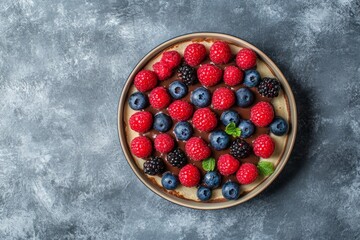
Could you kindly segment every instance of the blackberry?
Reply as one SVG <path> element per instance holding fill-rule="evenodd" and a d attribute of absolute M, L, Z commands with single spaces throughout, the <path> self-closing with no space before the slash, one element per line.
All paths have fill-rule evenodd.
<path fill-rule="evenodd" d="M 178 77 L 181 78 L 184 83 L 188 86 L 196 83 L 197 81 L 197 74 L 196 69 L 190 66 L 185 63 L 184 63 L 179 67 L 178 72 Z"/>
<path fill-rule="evenodd" d="M 163 161 L 160 157 L 152 157 L 151 159 L 144 162 L 143 167 L 144 173 L 150 175 L 155 175 L 163 173 L 165 170 L 165 165 Z"/>
<path fill-rule="evenodd" d="M 168 153 L 167 158 L 167 160 L 172 166 L 180 168 L 182 167 L 187 163 L 187 159 L 185 153 L 180 149 L 178 148 Z"/>
<path fill-rule="evenodd" d="M 276 97 L 278 96 L 280 89 L 280 84 L 278 80 L 274 78 L 263 78 L 263 79 L 258 86 L 258 90 L 259 94 L 265 97 L 271 98 Z"/>
<path fill-rule="evenodd" d="M 233 141 L 230 147 L 230 153 L 231 155 L 239 160 L 243 158 L 245 158 L 249 156 L 252 150 L 250 145 L 244 140 L 240 138 L 238 138 L 234 141 Z"/>

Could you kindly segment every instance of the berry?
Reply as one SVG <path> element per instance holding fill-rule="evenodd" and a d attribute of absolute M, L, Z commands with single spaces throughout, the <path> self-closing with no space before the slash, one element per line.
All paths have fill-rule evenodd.
<path fill-rule="evenodd" d="M 167 160 L 172 166 L 180 168 L 182 167 L 188 162 L 185 154 L 180 148 L 176 148 L 167 155 Z"/>
<path fill-rule="evenodd" d="M 192 117 L 193 110 L 193 106 L 189 103 L 185 101 L 179 100 L 175 100 L 177 101 L 172 102 L 168 108 L 168 111 L 172 119 L 179 121 L 185 121 Z"/>
<path fill-rule="evenodd" d="M 210 143 L 212 147 L 216 150 L 223 150 L 229 147 L 230 141 L 230 137 L 222 130 L 214 130 L 210 135 Z"/>
<path fill-rule="evenodd" d="M 286 134 L 286 133 L 288 129 L 288 125 L 286 121 L 282 118 L 280 117 L 276 117 L 272 123 L 270 125 L 270 131 L 274 134 L 278 136 L 282 136 L 282 135 Z"/>
<path fill-rule="evenodd" d="M 259 157 L 264 158 L 269 158 L 273 153 L 275 148 L 275 144 L 271 137 L 270 136 L 266 134 L 263 134 L 259 136 L 253 141 L 253 146 L 254 154 Z"/>
<path fill-rule="evenodd" d="M 157 76 L 160 81 L 163 81 L 169 78 L 172 74 L 172 70 L 166 63 L 162 62 L 158 62 L 153 65 L 153 69 Z"/>
<path fill-rule="evenodd" d="M 274 117 L 274 112 L 273 108 L 271 104 L 267 102 L 259 102 L 251 108 L 250 116 L 250 120 L 255 124 L 255 126 L 261 127 L 265 127 L 267 126 L 273 121 Z"/>
<path fill-rule="evenodd" d="M 223 124 L 223 125 L 227 126 L 230 122 L 234 122 L 236 126 L 237 125 L 240 123 L 240 117 L 238 113 L 236 111 L 232 110 L 228 110 L 224 112 L 221 115 L 220 119 Z"/>
<path fill-rule="evenodd" d="M 195 106 L 200 107 L 205 107 L 210 105 L 211 101 L 211 94 L 207 89 L 203 87 L 199 87 L 192 92 L 191 97 L 191 101 Z"/>
<path fill-rule="evenodd" d="M 160 133 L 162 134 L 157 135 L 154 141 L 154 145 L 156 150 L 161 153 L 167 153 L 171 151 L 174 148 L 175 144 L 174 139 L 169 135 L 165 133 Z"/>
<path fill-rule="evenodd" d="M 230 147 L 230 154 L 239 160 L 243 158 L 245 158 L 249 156 L 251 152 L 251 147 L 247 142 L 240 138 L 238 138 L 234 141 L 233 141 Z"/>
<path fill-rule="evenodd" d="M 213 92 L 212 103 L 214 109 L 221 110 L 226 110 L 230 108 L 235 102 L 235 95 L 233 91 L 228 88 L 224 87 L 219 87 L 221 88 L 218 88 Z"/>
<path fill-rule="evenodd" d="M 236 62 L 237 66 L 243 70 L 247 70 L 256 66 L 256 53 L 250 49 L 246 48 L 242 48 L 238 53 L 236 57 Z"/>
<path fill-rule="evenodd" d="M 170 172 L 167 172 L 163 174 L 161 182 L 163 187 L 168 190 L 174 190 L 178 186 L 179 182 L 177 177 Z"/>
<path fill-rule="evenodd" d="M 152 142 L 147 137 L 143 136 L 139 136 L 137 137 L 136 137 L 131 141 L 130 148 L 133 155 L 140 158 L 145 158 L 150 156 L 153 150 L 152 147 Z"/>
<path fill-rule="evenodd" d="M 197 71 L 197 75 L 198 79 L 202 85 L 208 87 L 216 85 L 221 79 L 222 77 L 222 70 L 218 67 L 212 64 L 204 64 L 199 67 Z"/>
<path fill-rule="evenodd" d="M 155 115 L 154 118 L 153 128 L 158 131 L 161 132 L 166 132 L 170 130 L 172 126 L 172 122 L 171 118 L 167 115 L 163 113 L 159 113 Z"/>
<path fill-rule="evenodd" d="M 192 137 L 186 142 L 185 147 L 186 154 L 192 159 L 195 161 L 199 161 L 203 160 L 207 158 L 211 155 L 211 150 L 203 139 L 199 137 Z"/>
<path fill-rule="evenodd" d="M 134 110 L 140 110 L 146 108 L 149 104 L 148 97 L 144 94 L 140 92 L 136 92 L 132 94 L 131 94 L 129 98 L 129 106 Z"/>
<path fill-rule="evenodd" d="M 222 187 L 222 194 L 224 197 L 225 198 L 229 200 L 235 200 L 239 198 L 240 194 L 240 188 L 239 184 L 238 184 L 234 182 L 226 182 Z"/>
<path fill-rule="evenodd" d="M 245 71 L 244 84 L 245 86 L 250 87 L 254 87 L 258 85 L 261 79 L 260 75 L 257 70 L 252 69 L 250 70 Z"/>
<path fill-rule="evenodd" d="M 160 110 L 158 109 L 162 109 L 166 107 L 170 104 L 171 100 L 170 96 L 165 87 L 160 86 L 155 88 L 150 92 L 149 97 L 150 105 L 154 108 Z"/>
<path fill-rule="evenodd" d="M 236 104 L 240 107 L 247 107 L 251 105 L 253 103 L 254 99 L 254 95 L 252 91 L 248 88 L 241 88 L 236 91 Z"/>
<path fill-rule="evenodd" d="M 230 154 L 226 154 L 220 156 L 217 163 L 217 167 L 220 173 L 225 176 L 228 176 L 236 172 L 238 169 L 240 165 L 240 162 L 232 156 Z"/>
<path fill-rule="evenodd" d="M 188 91 L 188 89 L 186 85 L 182 82 L 178 81 L 175 81 L 170 84 L 169 89 L 170 95 L 175 99 L 180 99 L 187 95 Z"/>
<path fill-rule="evenodd" d="M 255 126 L 254 125 L 250 120 L 242 120 L 238 126 L 239 127 L 241 131 L 241 136 L 239 136 L 243 138 L 247 138 L 249 137 L 253 134 L 255 130 Z"/>
<path fill-rule="evenodd" d="M 154 157 L 144 162 L 143 167 L 144 173 L 150 175 L 155 175 L 163 173 L 165 170 L 165 165 L 163 161 L 160 157 Z"/>
<path fill-rule="evenodd" d="M 181 58 L 180 54 L 176 51 L 167 51 L 163 53 L 160 62 L 164 63 L 171 69 L 175 68 L 176 67 L 180 64 L 181 60 Z"/>
<path fill-rule="evenodd" d="M 197 186 L 200 180 L 200 173 L 199 169 L 195 166 L 191 164 L 188 164 L 182 168 L 179 173 L 179 179 L 181 184 L 186 187 L 192 187 Z"/>
<path fill-rule="evenodd" d="M 211 61 L 216 64 L 225 64 L 229 62 L 231 57 L 231 50 L 229 46 L 226 42 L 220 41 L 215 41 L 210 48 L 210 52 L 209 56 Z"/>
<path fill-rule="evenodd" d="M 148 91 L 154 88 L 157 84 L 158 80 L 157 76 L 153 71 L 149 70 L 140 70 L 135 77 L 134 82 L 134 84 L 138 91 L 143 92 L 144 92 Z"/>
<path fill-rule="evenodd" d="M 224 82 L 229 86 L 235 86 L 239 84 L 243 81 L 243 73 L 240 69 L 235 66 L 229 66 L 225 68 L 223 78 Z"/>
<path fill-rule="evenodd" d="M 178 70 L 178 77 L 188 86 L 193 84 L 197 82 L 197 74 L 196 69 L 190 66 L 185 63 L 183 63 Z"/>
<path fill-rule="evenodd" d="M 199 130 L 202 131 L 208 132 L 213 130 L 217 125 L 218 121 L 215 113 L 208 108 L 200 108 L 195 111 L 192 120 L 193 126 Z"/>
<path fill-rule="evenodd" d="M 221 183 L 221 178 L 220 174 L 216 171 L 209 171 L 211 172 L 207 172 L 204 177 L 203 182 L 206 186 L 213 189 L 213 188 L 217 188 Z"/>
<path fill-rule="evenodd" d="M 253 182 L 257 179 L 258 175 L 258 171 L 256 166 L 253 164 L 249 163 L 246 163 L 242 164 L 236 174 L 236 177 L 239 183 L 243 185 L 249 184 Z"/>
<path fill-rule="evenodd" d="M 206 201 L 210 199 L 212 195 L 211 189 L 207 187 L 201 186 L 200 186 L 197 191 L 197 197 L 202 201 Z"/>
<path fill-rule="evenodd" d="M 137 112 L 132 115 L 129 120 L 129 124 L 131 129 L 135 131 L 140 133 L 144 133 L 151 129 L 153 122 L 153 117 L 151 113 L 146 111 L 140 111 L 142 112 Z"/>
<path fill-rule="evenodd" d="M 178 140 L 185 140 L 185 141 L 189 139 L 193 134 L 193 129 L 192 125 L 188 122 L 178 122 L 175 126 L 174 131 L 175 135 Z"/>
<path fill-rule="evenodd" d="M 206 49 L 204 45 L 199 43 L 192 43 L 187 46 L 184 52 L 184 58 L 187 64 L 193 67 L 197 66 L 198 65 L 205 59 L 206 55 Z"/>
<path fill-rule="evenodd" d="M 258 86 L 258 90 L 259 94 L 265 97 L 272 98 L 277 97 L 279 93 L 280 89 L 280 84 L 278 80 L 274 78 L 263 78 L 263 79 Z"/>

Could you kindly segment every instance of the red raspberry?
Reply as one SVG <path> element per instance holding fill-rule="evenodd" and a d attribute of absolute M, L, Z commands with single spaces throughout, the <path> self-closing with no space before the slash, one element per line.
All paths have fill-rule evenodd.
<path fill-rule="evenodd" d="M 192 137 L 186 142 L 185 147 L 185 151 L 188 156 L 193 160 L 196 161 L 200 161 L 210 157 L 211 153 L 211 150 L 207 144 L 202 138 L 198 137 Z"/>
<path fill-rule="evenodd" d="M 235 96 L 234 92 L 230 89 L 226 87 L 221 87 L 219 88 L 218 88 L 213 92 L 212 103 L 214 109 L 221 110 L 226 110 L 230 108 L 235 102 Z"/>
<path fill-rule="evenodd" d="M 209 56 L 212 62 L 216 64 L 225 64 L 229 62 L 231 57 L 231 50 L 229 46 L 226 42 L 220 41 L 216 41 L 210 48 L 210 52 Z"/>
<path fill-rule="evenodd" d="M 162 54 L 162 57 L 160 61 L 161 62 L 165 63 L 171 69 L 175 68 L 176 67 L 180 64 L 181 60 L 181 58 L 180 54 L 176 51 L 167 51 Z"/>
<path fill-rule="evenodd" d="M 273 120 L 274 116 L 274 112 L 273 108 L 271 104 L 267 102 L 259 102 L 251 108 L 250 119 L 256 126 L 261 127 L 265 127 L 269 125 Z"/>
<path fill-rule="evenodd" d="M 225 154 L 220 156 L 217 163 L 217 167 L 219 171 L 222 175 L 226 176 L 230 175 L 234 173 L 239 169 L 240 163 L 238 160 L 229 154 Z"/>
<path fill-rule="evenodd" d="M 197 109 L 194 114 L 192 120 L 192 122 L 195 128 L 199 129 L 197 130 L 208 132 L 212 130 L 217 126 L 218 122 L 217 118 L 215 113 L 208 108 L 199 108 L 201 109 Z"/>
<path fill-rule="evenodd" d="M 185 121 L 192 117 L 193 110 L 193 106 L 189 103 L 185 101 L 179 100 L 175 100 L 177 101 L 172 102 L 168 108 L 167 110 L 172 118 L 173 119 L 179 121 Z"/>
<path fill-rule="evenodd" d="M 134 84 L 138 91 L 143 92 L 149 91 L 150 90 L 154 88 L 157 84 L 158 80 L 157 76 L 153 71 L 149 70 L 142 70 L 136 74 L 134 81 Z"/>
<path fill-rule="evenodd" d="M 150 156 L 152 152 L 152 145 L 151 140 L 144 136 L 137 136 L 139 137 L 135 137 L 131 142 L 130 147 L 132 154 L 133 154 L 137 157 L 141 158 L 145 158 Z"/>
<path fill-rule="evenodd" d="M 170 104 L 171 100 L 171 98 L 169 94 L 166 89 L 165 87 L 159 86 L 161 87 L 157 87 L 152 90 L 149 95 L 149 101 L 151 106 L 156 109 L 162 109 L 166 107 Z"/>
<path fill-rule="evenodd" d="M 239 183 L 245 185 L 245 184 L 249 184 L 253 182 L 257 179 L 258 175 L 258 171 L 256 166 L 253 164 L 249 163 L 245 163 L 243 164 L 242 164 L 236 174 L 236 177 Z"/>
<path fill-rule="evenodd" d="M 173 138 L 169 135 L 165 133 L 163 133 L 158 135 L 157 135 L 154 141 L 154 145 L 156 150 L 161 153 L 167 153 L 171 151 L 174 147 L 175 143 Z"/>
<path fill-rule="evenodd" d="M 167 64 L 167 63 L 162 62 L 158 62 L 153 65 L 153 69 L 157 76 L 160 81 L 163 81 L 169 78 L 172 74 L 172 70 Z"/>
<path fill-rule="evenodd" d="M 242 48 L 238 53 L 236 57 L 236 62 L 237 66 L 243 70 L 247 70 L 256 66 L 256 53 L 250 49 L 246 48 Z"/>
<path fill-rule="evenodd" d="M 200 173 L 199 169 L 195 166 L 191 164 L 188 164 L 182 168 L 179 173 L 178 177 L 181 184 L 186 187 L 193 187 L 197 185 L 200 181 L 201 176 Z"/>
<path fill-rule="evenodd" d="M 255 155 L 262 158 L 269 158 L 273 153 L 275 148 L 275 144 L 271 137 L 270 136 L 266 134 L 263 134 L 259 136 L 253 141 L 253 150 Z"/>
<path fill-rule="evenodd" d="M 198 65 L 205 59 L 206 55 L 206 49 L 204 45 L 199 43 L 193 43 L 189 45 L 188 45 L 185 50 L 184 53 L 184 58 L 187 64 L 193 67 L 194 67 Z"/>
<path fill-rule="evenodd" d="M 153 122 L 153 117 L 151 113 L 146 111 L 140 111 L 142 112 L 137 112 L 132 115 L 129 120 L 129 124 L 131 129 L 137 132 L 142 133 L 146 132 L 151 129 Z"/>
<path fill-rule="evenodd" d="M 224 82 L 229 86 L 234 86 L 239 84 L 242 83 L 244 75 L 242 71 L 238 68 L 235 66 L 229 66 L 225 68 L 223 78 Z"/>
<path fill-rule="evenodd" d="M 212 64 L 204 64 L 198 68 L 197 73 L 198 78 L 201 84 L 207 87 L 213 86 L 215 85 L 221 80 L 222 76 L 222 70 L 218 67 Z"/>

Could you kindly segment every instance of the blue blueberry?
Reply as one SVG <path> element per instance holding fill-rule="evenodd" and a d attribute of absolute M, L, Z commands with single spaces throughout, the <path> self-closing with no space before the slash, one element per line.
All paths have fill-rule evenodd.
<path fill-rule="evenodd" d="M 169 87 L 169 92 L 171 96 L 175 99 L 180 99 L 187 95 L 188 91 L 188 88 L 183 82 L 179 81 L 175 81 L 171 83 Z"/>
<path fill-rule="evenodd" d="M 222 194 L 226 199 L 231 200 L 237 200 L 240 195 L 240 189 L 239 184 L 238 184 L 234 182 L 226 182 L 222 187 Z"/>
<path fill-rule="evenodd" d="M 202 201 L 206 201 L 210 199 L 212 194 L 211 189 L 203 186 L 202 186 L 198 188 L 197 193 L 197 197 Z"/>
<path fill-rule="evenodd" d="M 243 84 L 247 86 L 248 87 L 254 87 L 258 85 L 261 79 L 260 74 L 259 75 L 258 71 L 251 69 L 253 70 L 249 70 L 245 71 L 245 75 Z"/>
<path fill-rule="evenodd" d="M 219 173 L 216 171 L 210 171 L 205 174 L 203 181 L 206 186 L 210 188 L 216 188 L 220 185 L 221 181 L 221 177 Z"/>
<path fill-rule="evenodd" d="M 288 128 L 288 124 L 287 123 L 284 119 L 280 117 L 276 117 L 272 123 L 270 125 L 270 131 L 274 134 L 278 136 L 282 136 L 283 135 L 287 132 Z"/>
<path fill-rule="evenodd" d="M 177 139 L 180 140 L 189 140 L 193 133 L 193 128 L 190 123 L 186 122 L 179 122 L 175 125 L 174 132 L 175 134 Z"/>
<path fill-rule="evenodd" d="M 233 110 L 229 110 L 222 113 L 220 119 L 223 124 L 223 125 L 227 126 L 230 122 L 234 122 L 236 126 L 237 125 L 240 123 L 240 118 L 239 114 L 235 111 Z"/>
<path fill-rule="evenodd" d="M 239 107 L 247 107 L 251 105 L 253 103 L 254 99 L 254 95 L 250 89 L 248 88 L 240 88 L 240 89 L 236 91 L 236 102 Z"/>
<path fill-rule="evenodd" d="M 170 130 L 172 126 L 172 122 L 171 118 L 167 115 L 163 113 L 159 113 L 155 115 L 154 118 L 153 128 L 158 131 L 162 132 L 166 132 Z"/>
<path fill-rule="evenodd" d="M 241 137 L 243 138 L 247 138 L 251 136 L 254 132 L 255 131 L 255 127 L 253 123 L 249 120 L 243 120 L 243 122 L 242 120 L 238 126 L 240 128 L 241 132 Z"/>
<path fill-rule="evenodd" d="M 177 177 L 172 174 L 173 173 L 167 172 L 162 176 L 162 178 L 161 182 L 163 187 L 168 190 L 173 190 L 177 187 L 179 182 Z"/>
<path fill-rule="evenodd" d="M 211 95 L 209 91 L 205 88 L 203 87 L 199 87 L 192 92 L 191 97 L 191 101 L 195 106 L 200 107 L 206 107 L 206 106 L 210 105 L 211 101 Z"/>
<path fill-rule="evenodd" d="M 212 147 L 216 150 L 222 150 L 228 148 L 230 143 L 230 138 L 228 134 L 227 134 L 222 130 L 214 130 L 210 135 L 210 143 Z"/>
<path fill-rule="evenodd" d="M 131 93 L 129 100 L 129 106 L 134 110 L 140 110 L 146 108 L 149 104 L 148 97 L 142 93 L 140 92 L 136 92 L 132 94 Z"/>

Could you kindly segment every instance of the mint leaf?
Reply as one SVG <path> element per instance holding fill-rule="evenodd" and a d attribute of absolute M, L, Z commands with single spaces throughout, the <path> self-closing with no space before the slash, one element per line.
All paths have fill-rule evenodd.
<path fill-rule="evenodd" d="M 215 168 L 215 159 L 213 158 L 209 158 L 202 161 L 202 168 L 206 171 L 213 171 Z"/>
<path fill-rule="evenodd" d="M 228 135 L 230 135 L 234 137 L 239 137 L 241 135 L 241 131 L 240 128 L 236 127 L 235 123 L 233 122 L 231 122 L 226 126 L 225 131 Z"/>
<path fill-rule="evenodd" d="M 266 161 L 260 161 L 257 166 L 258 169 L 261 175 L 266 176 L 267 176 L 271 175 L 274 171 L 274 167 L 273 163 Z"/>

